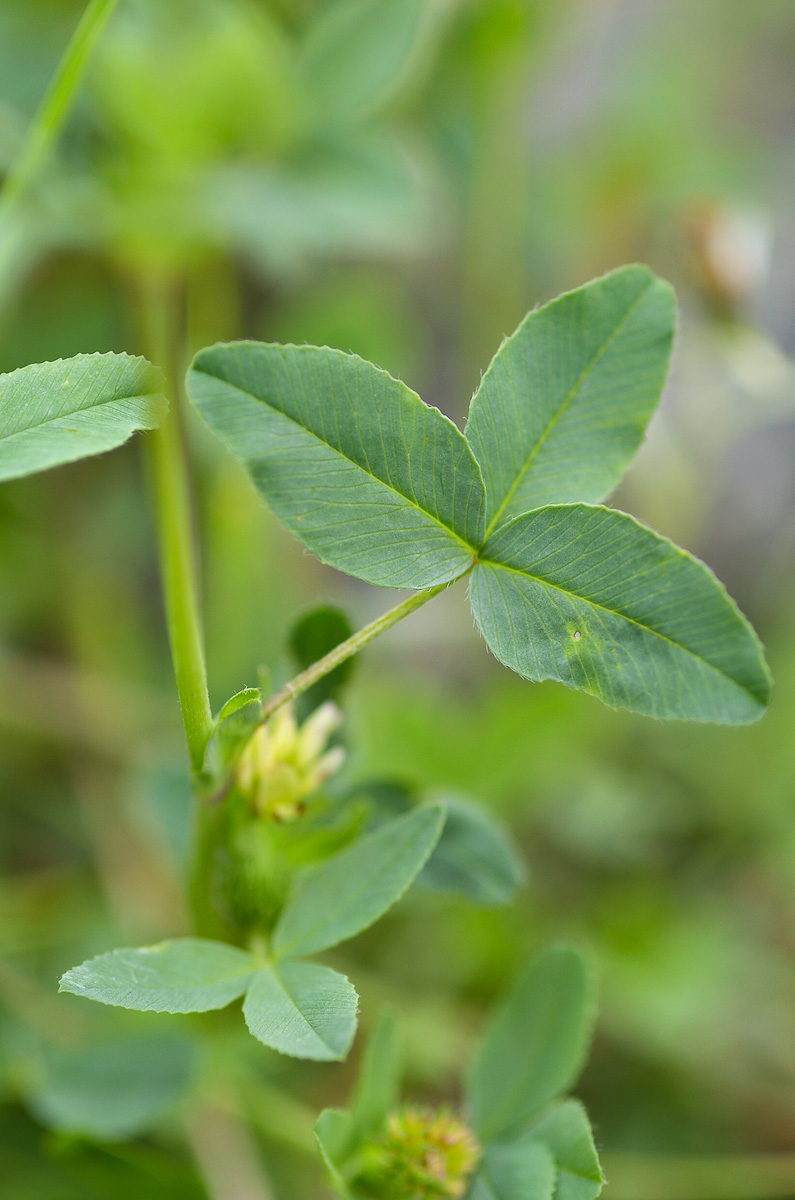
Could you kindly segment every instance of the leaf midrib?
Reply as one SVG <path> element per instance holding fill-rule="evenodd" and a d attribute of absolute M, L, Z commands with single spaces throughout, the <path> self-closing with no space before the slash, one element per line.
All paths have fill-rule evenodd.
<path fill-rule="evenodd" d="M 292 959 L 296 955 L 301 956 L 308 953 L 318 953 L 318 950 L 295 950 L 295 944 L 307 943 L 311 945 L 312 937 L 317 937 L 319 931 L 339 920 L 340 914 L 345 912 L 345 906 L 332 911 L 332 917 L 319 918 L 317 923 L 309 928 L 302 938 L 293 937 L 286 947 L 279 945 L 279 927 L 274 933 L 274 950 L 279 961 Z M 405 853 L 407 841 L 396 847 L 393 853 L 382 865 L 380 875 L 386 874 Z M 370 881 L 364 881 L 353 894 L 353 901 L 348 900 L 348 907 L 354 908 L 363 895 L 368 894 L 371 889 Z M 408 880 L 392 904 L 396 903 L 408 889 L 416 876 L 428 860 L 433 849 L 431 845 L 412 879 Z M 362 932 L 377 920 L 377 916 L 350 935 L 345 935 L 329 946 L 319 947 L 328 949 Z M 289 906 L 285 911 L 285 919 L 289 913 Z M 307 879 L 308 886 L 311 879 Z"/>
<path fill-rule="evenodd" d="M 464 538 L 450 525 L 435 514 L 426 509 L 391 483 L 374 474 L 369 468 L 364 466 L 287 413 L 260 397 L 219 376 L 215 375 L 201 367 L 194 365 L 192 369 L 196 373 L 205 375 L 209 379 L 222 383 L 244 397 L 261 404 L 294 425 L 304 433 L 313 438 L 321 445 L 327 447 L 345 461 L 354 466 L 383 487 L 392 492 L 407 504 L 450 534 L 470 554 L 475 555 L 478 548 Z"/>
<path fill-rule="evenodd" d="M 610 335 L 592 358 L 586 365 L 559 407 L 554 414 L 517 473 L 513 483 L 489 522 L 483 539 L 485 543 L 504 513 L 533 463 L 559 421 L 567 410 L 587 378 L 636 310 L 641 302 L 655 283 L 654 278 L 650 278 L 629 307 Z M 484 377 L 482 387 L 486 384 L 491 367 Z M 495 357 L 495 369 L 498 361 Z"/>
<path fill-rule="evenodd" d="M 478 560 L 478 565 L 498 568 L 531 580 L 566 595 L 583 601 L 599 610 L 618 617 L 643 630 L 652 634 L 676 649 L 685 652 L 705 667 L 749 696 L 764 707 L 766 702 L 764 697 L 758 695 L 748 687 L 734 679 L 718 667 L 711 663 L 700 654 L 684 644 L 644 623 L 618 610 L 597 602 L 585 594 L 552 582 L 545 577 L 536 575 L 527 570 L 486 558 Z"/>
<path fill-rule="evenodd" d="M 54 423 L 76 417 L 83 413 L 88 413 L 101 406 L 131 400 L 156 400 L 160 393 L 138 393 L 128 396 L 115 396 L 111 398 L 100 400 L 93 404 L 85 405 L 46 419 L 6 434 L 0 433 L 0 447 L 16 439 L 35 432 Z"/>

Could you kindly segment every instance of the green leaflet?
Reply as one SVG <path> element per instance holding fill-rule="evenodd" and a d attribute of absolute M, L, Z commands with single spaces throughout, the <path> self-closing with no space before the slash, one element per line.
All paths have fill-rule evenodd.
<path fill-rule="evenodd" d="M 292 962 L 260 969 L 249 984 L 243 1006 L 244 1017 L 251 1033 L 264 1044 L 284 1054 L 321 1061 L 342 1060 L 347 1053 L 355 1035 L 358 1000 L 356 992 L 347 978 L 325 966 L 303 962 Z"/>
<path fill-rule="evenodd" d="M 593 1020 L 593 989 L 584 957 L 571 946 L 554 946 L 535 959 L 497 1009 L 469 1073 L 467 1093 L 473 1124 L 482 1142 L 507 1139 L 523 1134 L 529 1122 L 574 1081 L 583 1063 Z"/>
<path fill-rule="evenodd" d="M 381 586 L 421 589 L 451 581 L 467 570 L 483 532 L 483 504 L 481 475 L 467 443 L 454 424 L 400 382 L 356 356 L 329 349 L 241 342 L 213 346 L 197 354 L 188 376 L 188 391 L 205 420 L 249 471 L 258 489 L 286 526 L 325 563 Z"/>
<path fill-rule="evenodd" d="M 613 272 L 531 312 L 497 352 L 473 398 L 466 434 L 483 472 L 486 487 L 488 532 L 515 514 L 552 503 L 601 500 L 616 486 L 640 444 L 665 382 L 675 326 L 675 297 L 669 285 L 656 277 L 644 266 L 632 265 Z"/>
<path fill-rule="evenodd" d="M 531 1130 L 529 1137 L 545 1144 L 553 1155 L 557 1168 L 557 1179 L 555 1191 L 555 1200 L 594 1200 L 601 1192 L 604 1181 L 588 1117 L 581 1103 L 573 1099 L 569 1099 L 554 1109 Z"/>
<path fill-rule="evenodd" d="M 179 1032 L 93 1042 L 75 1049 L 52 1049 L 45 1056 L 43 1078 L 27 1099 L 31 1109 L 46 1126 L 67 1133 L 112 1140 L 133 1136 L 146 1129 L 181 1098 L 192 1080 L 196 1058 L 194 1045 Z"/>
<path fill-rule="evenodd" d="M 745 618 L 705 565 L 625 514 L 601 506 L 571 505 L 548 507 L 514 518 L 488 540 L 472 578 L 470 597 L 476 620 L 494 656 L 517 672 L 533 680 L 555 679 L 596 696 L 607 704 L 659 717 L 677 717 L 730 724 L 750 722 L 762 715 L 769 701 L 771 684 L 760 643 Z"/>
<path fill-rule="evenodd" d="M 197 938 L 184 938 L 137 949 L 118 949 L 90 960 L 66 972 L 60 982 L 60 991 L 70 992 L 107 1004 L 135 1010 L 175 1013 L 201 1012 L 222 1008 L 243 994 L 258 964 L 253 956 L 231 945 Z"/>
<path fill-rule="evenodd" d="M 160 373 L 145 360 L 121 354 L 82 354 L 70 359 L 33 365 L 0 376 L 0 481 L 21 477 L 118 447 L 136 431 L 158 427 L 166 408 Z"/>
<path fill-rule="evenodd" d="M 469 1196 L 471 1200 L 552 1200 L 555 1183 L 555 1164 L 549 1149 L 539 1142 L 522 1141 L 510 1144 L 487 1146 Z"/>
<path fill-rule="evenodd" d="M 488 812 L 457 797 L 444 796 L 446 818 L 442 834 L 431 856 L 417 879 L 417 884 L 434 890 L 461 894 L 481 905 L 502 905 L 510 902 L 524 877 L 524 867 L 517 849 L 505 828 Z"/>
<path fill-rule="evenodd" d="M 308 870 L 300 880 L 281 917 L 273 938 L 273 952 L 279 958 L 306 956 L 334 946 L 370 926 L 400 898 L 427 860 L 441 833 L 445 811 L 437 804 L 416 810 L 359 839 L 331 858 Z"/>

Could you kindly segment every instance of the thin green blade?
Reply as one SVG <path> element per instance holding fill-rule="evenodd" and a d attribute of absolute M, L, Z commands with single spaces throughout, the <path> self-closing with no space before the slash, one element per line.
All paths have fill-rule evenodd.
<path fill-rule="evenodd" d="M 325 348 L 240 342 L 210 347 L 197 355 L 188 376 L 189 394 L 209 425 L 248 469 L 258 489 L 289 530 L 326 564 L 383 587 L 422 589 L 453 580 L 467 570 L 482 534 L 482 484 L 479 469 L 462 434 L 449 420 L 397 380 L 356 356 Z"/>
<path fill-rule="evenodd" d="M 552 503 L 602 500 L 615 487 L 638 448 L 665 383 L 675 325 L 675 300 L 671 287 L 640 265 L 631 265 L 604 276 L 530 313 L 495 355 L 473 399 L 466 434 L 482 470 L 486 487 L 488 533 L 513 515 Z"/>
<path fill-rule="evenodd" d="M 501 528 L 487 543 L 472 579 L 470 598 L 477 623 L 495 657 L 523 676 L 537 681 L 553 679 L 596 696 L 607 704 L 662 718 L 682 718 L 728 724 L 748 723 L 762 716 L 770 700 L 771 682 L 759 639 L 707 566 L 625 514 L 593 505 L 550 506 L 521 516 Z"/>
<path fill-rule="evenodd" d="M 160 373 L 145 360 L 121 354 L 92 354 L 25 367 L 0 377 L 0 481 L 21 477 L 118 447 L 137 431 L 158 427 L 166 408 Z"/>
<path fill-rule="evenodd" d="M 358 996 L 347 978 L 325 966 L 303 962 L 290 962 L 274 967 L 264 967 L 253 977 L 246 993 L 243 1009 L 245 1019 L 251 1033 L 264 1044 L 286 1055 L 322 1061 L 342 1060 L 346 1055 L 355 1036 Z"/>
<path fill-rule="evenodd" d="M 372 924 L 401 897 L 424 865 L 440 836 L 444 821 L 444 811 L 438 804 L 420 808 L 360 839 L 336 855 L 308 871 L 300 880 L 280 919 L 273 938 L 273 949 L 278 958 L 306 956 L 331 947 L 352 937 Z"/>
<path fill-rule="evenodd" d="M 313 1133 L 335 1192 L 343 1200 L 351 1200 L 351 1194 L 341 1175 L 337 1165 L 344 1157 L 344 1148 L 349 1141 L 351 1119 L 348 1111 L 336 1109 L 323 1109 L 313 1128 Z"/>
<path fill-rule="evenodd" d="M 593 1020 L 593 987 L 584 957 L 573 947 L 555 945 L 532 962 L 495 1013 L 469 1073 L 467 1095 L 474 1126 L 483 1143 L 519 1136 L 550 1102 L 573 1083 L 583 1063 Z"/>
<path fill-rule="evenodd" d="M 175 1013 L 202 1012 L 221 1008 L 242 995 L 258 965 L 253 956 L 231 945 L 197 938 L 185 938 L 136 949 L 118 949 L 90 960 L 66 972 L 61 979 L 59 990 L 87 997 L 105 1004 L 136 1010 Z"/>

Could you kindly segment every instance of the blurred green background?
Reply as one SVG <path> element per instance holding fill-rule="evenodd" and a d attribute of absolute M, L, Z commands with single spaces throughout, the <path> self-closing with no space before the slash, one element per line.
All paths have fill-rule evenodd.
<path fill-rule="evenodd" d="M 482 369 L 528 308 L 625 261 L 644 260 L 677 287 L 681 322 L 670 383 L 646 445 L 615 500 L 712 565 L 762 633 L 777 685 L 773 709 L 759 726 L 735 731 L 658 723 L 609 711 L 558 686 L 526 684 L 499 668 L 478 639 L 458 588 L 410 619 L 364 654 L 349 695 L 347 786 L 374 775 L 476 798 L 511 825 L 529 868 L 516 905 L 495 911 L 417 893 L 337 957 L 361 986 L 364 1028 L 391 1002 L 406 1028 L 409 1094 L 456 1103 L 455 1083 L 484 1013 L 529 951 L 563 935 L 592 948 L 602 984 L 597 1047 L 582 1086 L 616 1200 L 718 1200 L 795 1195 L 795 380 L 795 4 L 779 0 L 119 0 L 52 162 L 0 245 L 0 370 L 88 350 L 140 350 L 136 297 L 142 277 L 170 278 L 185 328 L 185 354 L 212 341 L 240 336 L 340 346 L 383 365 L 460 423 Z M 163 622 L 139 444 L 119 452 L 0 488 L 0 1199 L 208 1196 L 223 1200 L 223 1163 L 253 1164 L 273 1200 L 316 1200 L 325 1186 L 307 1132 L 320 1106 L 343 1098 L 356 1068 L 289 1064 L 247 1038 L 237 1012 L 217 1021 L 199 1053 L 193 1024 L 100 1010 L 56 993 L 57 975 L 91 953 L 184 931 L 176 814 L 186 803 L 185 758 Z M 202 428 L 190 423 L 212 701 L 216 707 L 267 664 L 277 680 L 287 675 L 286 638 L 294 616 L 323 599 L 366 621 L 395 600 L 317 564 L 273 522 L 241 472 Z M 2 0 L 0 7 L 0 169 L 8 165 L 83 7 L 72 0 Z M 128 1059 L 141 1070 L 142 1115 L 95 1112 L 96 1138 L 66 1133 L 82 1099 L 58 1089 L 58 1058 L 107 1037 L 129 1039 Z M 761 1156 L 743 1174 L 705 1161 L 719 1154 Z M 195 1073 L 191 1102 L 168 1103 L 189 1060 Z M 164 1114 L 146 1110 L 155 1068 Z"/>

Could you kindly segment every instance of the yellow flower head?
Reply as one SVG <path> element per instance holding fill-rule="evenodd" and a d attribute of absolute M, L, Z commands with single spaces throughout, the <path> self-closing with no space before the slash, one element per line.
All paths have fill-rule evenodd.
<path fill-rule="evenodd" d="M 279 709 L 267 723 L 258 727 L 241 755 L 235 772 L 238 789 L 250 802 L 258 815 L 280 823 L 296 819 L 306 809 L 306 799 L 341 767 L 345 754 L 341 745 L 327 750 L 328 739 L 342 720 L 340 711 L 333 703 L 327 702 L 318 707 L 299 727 L 292 705 L 286 705 Z"/>

